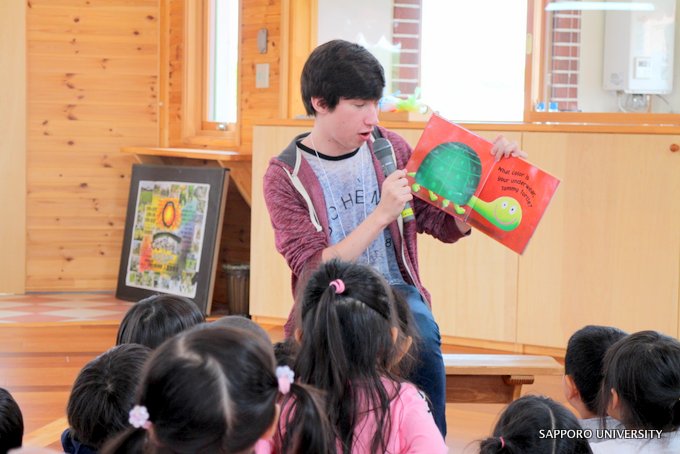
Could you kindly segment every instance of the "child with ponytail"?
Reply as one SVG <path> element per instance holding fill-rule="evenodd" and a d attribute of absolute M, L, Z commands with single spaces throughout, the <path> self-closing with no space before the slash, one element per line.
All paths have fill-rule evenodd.
<path fill-rule="evenodd" d="M 301 381 L 324 391 L 327 411 L 335 438 L 337 453 L 426 453 L 434 454 L 447 452 L 447 448 L 434 420 L 426 400 L 416 387 L 401 378 L 399 366 L 402 356 L 409 350 L 410 340 L 400 329 L 400 319 L 392 289 L 381 275 L 369 266 L 332 260 L 321 265 L 307 283 L 300 304 L 300 320 L 296 334 L 300 344 L 295 361 L 295 370 Z M 284 402 L 280 425 L 283 433 L 295 429 L 296 423 L 290 420 L 291 413 Z M 408 327 L 408 313 L 402 315 L 401 327 Z"/>
<path fill-rule="evenodd" d="M 324 453 L 332 450 L 332 437 L 318 400 L 307 387 L 295 383 L 294 375 L 289 368 L 275 369 L 273 347 L 252 331 L 236 328 L 215 327 L 211 329 L 194 329 L 175 336 L 158 347 L 145 367 L 134 408 L 130 412 L 131 427 L 104 446 L 103 453 L 159 453 L 206 453 L 268 453 L 271 445 L 267 441 L 274 432 L 279 413 L 278 400 L 282 394 L 295 396 L 291 400 L 297 419 L 297 429 L 287 433 L 285 453 L 319 452 Z"/>
<path fill-rule="evenodd" d="M 501 414 L 493 430 L 493 435 L 480 442 L 480 454 L 592 454 L 591 448 L 575 415 L 561 404 L 548 397 L 535 395 L 525 395 L 509 404 Z"/>

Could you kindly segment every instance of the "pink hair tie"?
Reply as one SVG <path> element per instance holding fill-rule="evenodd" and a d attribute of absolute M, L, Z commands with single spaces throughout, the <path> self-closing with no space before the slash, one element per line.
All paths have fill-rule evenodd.
<path fill-rule="evenodd" d="M 505 448 L 505 442 L 503 437 L 501 437 L 503 436 L 499 437 L 501 444 L 501 449 Z"/>
<path fill-rule="evenodd" d="M 329 285 L 330 287 L 334 287 L 335 293 L 338 294 L 342 294 L 345 290 L 345 286 L 344 282 L 340 279 L 336 279 L 332 281 L 331 281 Z"/>
<path fill-rule="evenodd" d="M 133 427 L 137 428 L 150 429 L 151 423 L 149 420 L 149 414 L 147 408 L 144 406 L 136 405 L 129 411 L 129 422 Z"/>
<path fill-rule="evenodd" d="M 290 387 L 294 380 L 294 372 L 287 366 L 278 366 L 276 369 L 276 374 L 278 381 L 278 387 L 280 392 L 285 395 L 290 391 Z"/>

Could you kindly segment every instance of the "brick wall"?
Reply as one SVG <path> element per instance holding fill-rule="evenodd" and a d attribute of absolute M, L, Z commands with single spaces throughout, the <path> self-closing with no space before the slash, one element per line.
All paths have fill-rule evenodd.
<path fill-rule="evenodd" d="M 420 52 L 421 40 L 420 36 L 421 24 L 421 0 L 395 0 L 393 11 L 393 44 L 401 44 L 401 51 L 399 56 L 394 62 L 392 68 L 392 91 L 400 91 L 402 95 L 409 95 L 414 93 L 415 89 L 420 83 Z"/>
<path fill-rule="evenodd" d="M 550 101 L 557 103 L 559 111 L 578 111 L 578 81 L 580 46 L 581 13 L 577 11 L 558 11 L 553 14 L 552 21 L 552 56 L 549 69 L 550 85 Z"/>

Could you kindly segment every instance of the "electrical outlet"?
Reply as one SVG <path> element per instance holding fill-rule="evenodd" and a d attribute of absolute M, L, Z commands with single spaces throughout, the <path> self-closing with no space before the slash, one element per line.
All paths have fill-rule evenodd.
<path fill-rule="evenodd" d="M 269 64 L 265 63 L 266 64 L 256 64 L 256 88 L 269 88 Z"/>

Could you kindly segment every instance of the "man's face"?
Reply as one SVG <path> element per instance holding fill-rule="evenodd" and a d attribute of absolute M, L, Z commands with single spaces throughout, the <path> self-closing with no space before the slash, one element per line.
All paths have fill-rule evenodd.
<path fill-rule="evenodd" d="M 331 111 L 326 108 L 317 109 L 316 120 L 320 123 L 326 139 L 326 145 L 331 148 L 322 152 L 337 155 L 350 152 L 361 146 L 370 138 L 373 128 L 378 122 L 378 105 L 377 100 L 347 99 L 341 98 L 337 106 Z"/>

